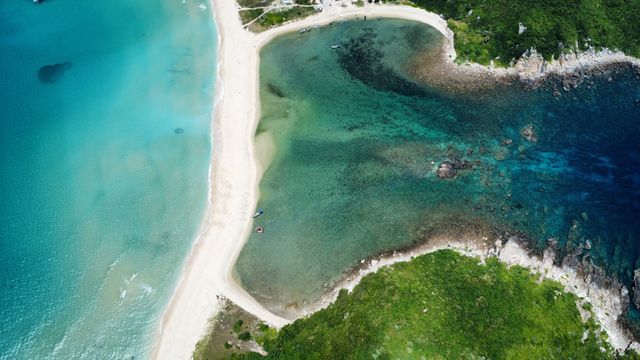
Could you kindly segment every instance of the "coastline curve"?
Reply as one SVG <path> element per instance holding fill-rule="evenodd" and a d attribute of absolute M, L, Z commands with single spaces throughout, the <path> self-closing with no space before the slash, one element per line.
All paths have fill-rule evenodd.
<path fill-rule="evenodd" d="M 259 55 L 261 48 L 278 36 L 310 26 L 328 24 L 333 21 L 350 20 L 360 16 L 395 18 L 419 22 L 433 27 L 445 37 L 443 44 L 444 63 L 467 72 L 478 72 L 496 77 L 516 76 L 522 80 L 538 80 L 552 74 L 570 73 L 590 67 L 627 62 L 640 67 L 640 61 L 620 53 L 606 50 L 584 54 L 577 54 L 555 61 L 547 62 L 534 55 L 522 59 L 512 68 L 496 68 L 473 64 L 454 64 L 456 56 L 453 44 L 453 33 L 447 26 L 446 21 L 436 14 L 412 7 L 392 5 L 380 5 L 364 7 L 334 8 L 298 21 L 292 22 L 256 35 L 243 29 L 234 0 L 209 1 L 219 34 L 218 62 L 215 105 L 211 128 L 212 148 L 209 182 L 208 205 L 198 236 L 185 263 L 180 280 L 159 324 L 157 340 L 152 350 L 154 359 L 185 359 L 190 357 L 196 344 L 205 332 L 210 318 L 221 309 L 220 297 L 225 297 L 270 325 L 278 328 L 290 322 L 267 310 L 245 291 L 232 276 L 236 261 L 251 231 L 251 218 L 259 196 L 260 168 L 268 166 L 257 161 L 254 136 L 260 115 L 259 82 Z"/>

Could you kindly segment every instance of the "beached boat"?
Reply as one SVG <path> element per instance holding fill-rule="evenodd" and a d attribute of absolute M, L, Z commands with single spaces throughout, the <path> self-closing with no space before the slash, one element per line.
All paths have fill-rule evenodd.
<path fill-rule="evenodd" d="M 252 218 L 256 218 L 264 213 L 264 210 L 260 208 L 258 208 L 258 209 L 255 214 L 254 214 Z"/>

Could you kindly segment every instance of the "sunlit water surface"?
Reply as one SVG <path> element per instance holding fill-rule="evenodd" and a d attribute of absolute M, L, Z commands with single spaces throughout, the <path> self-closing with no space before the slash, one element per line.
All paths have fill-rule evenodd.
<path fill-rule="evenodd" d="M 0 189 L 3 195 L 0 208 L 0 358 L 13 359 L 121 359 L 147 356 L 159 319 L 175 285 L 181 267 L 195 235 L 205 206 L 210 147 L 209 129 L 214 92 L 217 34 L 207 2 L 199 0 L 139 0 L 81 1 L 49 0 L 37 5 L 27 0 L 0 1 Z"/>

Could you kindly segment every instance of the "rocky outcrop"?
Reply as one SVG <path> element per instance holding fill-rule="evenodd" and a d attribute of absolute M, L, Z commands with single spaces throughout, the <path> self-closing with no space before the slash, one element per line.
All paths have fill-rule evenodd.
<path fill-rule="evenodd" d="M 449 160 L 441 163 L 437 169 L 436 174 L 439 178 L 444 179 L 451 179 L 455 178 L 458 174 L 460 170 L 468 170 L 473 168 L 473 164 L 470 160 L 461 159 L 462 153 L 452 148 L 452 152 L 448 154 Z M 466 154 L 471 154 L 474 152 L 470 149 Z"/>
<path fill-rule="evenodd" d="M 633 287 L 633 302 L 636 307 L 640 309 L 640 269 L 636 269 L 634 272 Z"/>
<path fill-rule="evenodd" d="M 441 163 L 439 167 L 436 172 L 437 176 L 442 179 L 452 179 L 456 177 L 457 175 L 457 171 L 454 167 L 453 163 L 452 163 L 448 161 Z"/>
<path fill-rule="evenodd" d="M 520 135 L 525 139 L 530 142 L 537 142 L 538 138 L 536 133 L 533 127 L 534 126 L 530 124 L 523 127 L 520 131 Z"/>

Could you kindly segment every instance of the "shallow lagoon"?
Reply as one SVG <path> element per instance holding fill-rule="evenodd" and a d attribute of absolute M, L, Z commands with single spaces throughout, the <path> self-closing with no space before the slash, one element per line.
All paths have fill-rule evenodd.
<path fill-rule="evenodd" d="M 278 150 L 260 185 L 261 197 L 258 205 L 266 211 L 254 224 L 266 227 L 263 234 L 252 234 L 237 263 L 236 274 L 246 289 L 278 314 L 290 315 L 317 298 L 347 270 L 365 258 L 392 249 L 405 247 L 437 235 L 455 235 L 470 231 L 498 234 L 522 232 L 537 250 L 553 237 L 567 252 L 588 241 L 591 245 L 589 257 L 628 284 L 638 257 L 640 226 L 640 84 L 636 73 L 627 69 L 607 76 L 593 77 L 576 89 L 553 96 L 560 80 L 551 79 L 536 91 L 514 84 L 487 91 L 454 95 L 417 82 L 409 76 L 420 52 L 433 50 L 442 38 L 434 29 L 413 22 L 385 19 L 338 23 L 301 35 L 296 33 L 280 37 L 262 49 L 261 76 L 262 117 L 256 135 L 273 137 Z M 437 166 L 445 160 L 462 165 L 455 179 L 444 180 L 436 177 Z M 531 125 L 537 138 L 528 140 L 520 132 Z"/>

